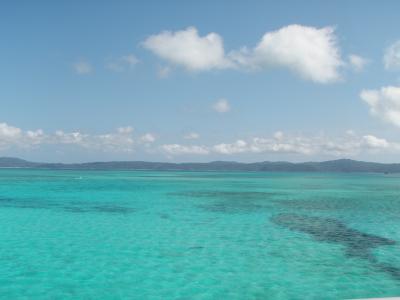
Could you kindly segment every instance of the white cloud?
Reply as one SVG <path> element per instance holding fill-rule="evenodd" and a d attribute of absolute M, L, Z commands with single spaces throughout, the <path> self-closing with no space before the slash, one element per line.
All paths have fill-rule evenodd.
<path fill-rule="evenodd" d="M 400 70 L 400 40 L 399 40 L 386 49 L 384 55 L 383 61 L 384 63 L 385 69 L 390 70 Z"/>
<path fill-rule="evenodd" d="M 371 148 L 388 148 L 390 144 L 389 143 L 386 139 L 378 138 L 372 135 L 366 135 L 362 137 L 365 143 L 365 145 Z"/>
<path fill-rule="evenodd" d="M 0 123 L 0 149 L 9 148 L 15 146 L 21 148 L 26 148 L 34 146 L 40 144 L 43 140 L 46 137 L 41 129 L 33 131 L 29 130 L 25 132 L 21 129 L 7 124 L 8 123 Z"/>
<path fill-rule="evenodd" d="M 256 47 L 250 50 L 246 48 L 231 53 L 231 58 L 241 65 L 256 69 L 276 67 L 282 67 L 287 68 L 298 74 L 305 79 L 321 83 L 327 83 L 336 81 L 340 79 L 339 69 L 343 64 L 337 44 L 337 39 L 334 32 L 334 28 L 330 27 L 318 28 L 299 25 L 289 25 L 278 30 L 266 33 Z"/>
<path fill-rule="evenodd" d="M 161 58 L 172 64 L 181 66 L 191 71 L 205 71 L 215 69 L 225 69 L 229 68 L 240 69 L 269 69 L 275 67 L 284 67 L 298 74 L 305 79 L 320 83 L 327 83 L 336 81 L 340 79 L 339 70 L 344 64 L 341 58 L 334 29 L 330 27 L 318 28 L 296 24 L 283 27 L 278 30 L 265 33 L 258 45 L 252 49 L 247 47 L 232 51 L 226 54 L 221 36 L 216 33 L 210 33 L 203 37 L 199 36 L 197 29 L 192 27 L 177 32 L 166 31 L 150 36 L 143 42 L 143 46 Z M 362 68 L 363 63 L 357 55 L 352 57 L 355 68 Z"/>
<path fill-rule="evenodd" d="M 143 143 L 150 144 L 156 141 L 156 137 L 154 135 L 150 133 L 145 133 L 147 134 L 142 135 L 140 139 L 141 142 Z"/>
<path fill-rule="evenodd" d="M 230 111 L 231 108 L 228 100 L 223 98 L 218 100 L 212 105 L 212 107 L 216 112 L 221 113 L 225 113 L 229 111 Z"/>
<path fill-rule="evenodd" d="M 275 133 L 274 139 L 266 138 L 258 138 L 260 137 L 253 138 L 251 146 L 251 151 L 257 153 L 269 152 L 270 153 L 291 153 L 306 154 L 310 154 L 315 151 L 313 151 L 312 143 L 308 139 L 301 137 L 294 137 L 285 139 L 284 135 L 277 134 L 279 135 L 277 137 Z"/>
<path fill-rule="evenodd" d="M 122 72 L 128 69 L 132 68 L 137 64 L 139 63 L 139 59 L 133 54 L 129 54 L 129 55 L 122 56 L 119 58 L 115 60 L 111 61 L 106 64 L 106 67 L 111 70 L 117 72 Z"/>
<path fill-rule="evenodd" d="M 8 125 L 7 123 L 0 123 L 0 150 L 9 147 L 9 145 L 17 145 L 20 143 L 23 136 L 22 130 L 16 127 Z"/>
<path fill-rule="evenodd" d="M 213 149 L 216 153 L 225 154 L 234 154 L 246 152 L 249 150 L 248 146 L 246 142 L 242 140 L 237 140 L 236 142 L 229 144 L 224 143 L 215 145 L 213 148 Z"/>
<path fill-rule="evenodd" d="M 367 152 L 376 153 L 376 151 L 387 151 L 396 152 L 400 150 L 400 143 L 389 142 L 385 139 L 376 137 L 372 135 L 357 136 L 354 133 L 335 138 L 327 137 L 323 135 L 307 137 L 298 135 L 296 136 L 287 135 L 279 132 L 270 137 L 255 137 L 246 141 L 241 139 L 231 143 L 222 143 L 211 146 L 188 146 L 177 144 L 163 145 L 163 151 L 170 155 L 193 154 L 199 154 L 203 155 L 210 154 L 228 155 L 247 154 L 295 154 L 304 156 L 321 155 L 326 155 L 334 157 L 341 157 L 354 156 L 363 152 Z"/>
<path fill-rule="evenodd" d="M 360 94 L 361 99 L 366 102 L 369 107 L 371 114 L 375 116 L 380 118 L 385 121 L 400 127 L 400 87 L 389 86 L 383 87 L 379 90 L 363 90 Z"/>
<path fill-rule="evenodd" d="M 130 126 L 125 126 L 127 127 L 121 127 L 117 128 L 117 132 L 121 134 L 129 134 L 133 132 L 134 130 L 134 128 Z"/>
<path fill-rule="evenodd" d="M 194 132 L 191 132 L 185 135 L 184 136 L 183 138 L 185 139 L 192 140 L 200 138 L 200 135 L 198 133 Z"/>
<path fill-rule="evenodd" d="M 13 138 L 17 137 L 21 135 L 21 129 L 11 126 L 6 123 L 0 123 L 0 137 L 3 138 Z"/>
<path fill-rule="evenodd" d="M 66 132 L 59 130 L 51 134 L 46 134 L 42 129 L 34 130 L 29 130 L 25 131 L 19 128 L 4 123 L 0 123 L 0 149 L 13 148 L 11 147 L 24 148 L 30 148 L 42 145 L 73 145 L 79 147 L 98 151 L 111 152 L 130 152 L 134 150 L 135 143 L 132 135 L 133 131 L 133 127 L 121 127 L 112 133 L 94 135 L 82 133 L 78 131 L 70 132 Z"/>
<path fill-rule="evenodd" d="M 278 140 L 282 140 L 284 137 L 284 133 L 280 131 L 278 131 L 274 133 L 274 138 Z"/>
<path fill-rule="evenodd" d="M 81 60 L 73 64 L 74 69 L 77 74 L 82 74 L 80 75 L 88 74 L 92 73 L 93 69 L 90 63 L 86 61 Z"/>
<path fill-rule="evenodd" d="M 85 145 L 85 141 L 89 135 L 85 135 L 79 132 L 75 132 L 67 133 L 61 130 L 57 130 L 59 131 L 56 131 L 54 136 L 50 138 L 54 143 L 69 144 Z"/>
<path fill-rule="evenodd" d="M 64 131 L 59 130 L 53 135 L 49 135 L 45 143 L 52 144 L 69 144 L 92 150 L 107 152 L 132 152 L 134 149 L 134 141 L 131 133 L 130 126 L 125 128 L 118 128 L 116 132 L 97 135 L 91 135 L 78 132 L 65 133 Z"/>
<path fill-rule="evenodd" d="M 290 153 L 307 154 L 311 154 L 313 151 L 312 143 L 305 138 L 297 137 L 292 139 L 284 140 L 282 135 L 281 137 L 267 138 L 256 137 L 247 142 L 243 140 L 237 140 L 236 142 L 229 144 L 218 144 L 213 147 L 213 149 L 216 153 L 223 154 L 251 153 Z"/>
<path fill-rule="evenodd" d="M 44 130 L 39 129 L 38 130 L 32 131 L 30 130 L 26 131 L 26 136 L 29 141 L 28 144 L 37 145 L 41 144 L 44 140 L 45 140 L 46 136 L 43 131 Z"/>
<path fill-rule="evenodd" d="M 210 33 L 202 37 L 198 33 L 197 29 L 193 27 L 190 27 L 184 30 L 174 32 L 168 31 L 164 31 L 158 34 L 150 36 L 143 42 L 143 46 L 148 49 L 161 58 L 173 64 L 181 66 L 191 71 L 201 71 L 215 69 L 223 69 L 231 66 L 230 60 L 226 60 L 222 38 L 217 33 Z"/>
<path fill-rule="evenodd" d="M 190 145 L 170 144 L 166 144 L 161 146 L 162 151 L 170 155 L 194 154 L 199 155 L 205 155 L 210 153 L 208 152 L 210 152 L 208 148 L 204 146 Z"/>
<path fill-rule="evenodd" d="M 369 134 L 359 135 L 352 131 L 347 131 L 344 135 L 337 137 L 329 137 L 322 134 L 314 136 L 292 135 L 278 131 L 270 137 L 257 137 L 241 139 L 228 143 L 220 143 L 208 145 L 186 145 L 173 143 L 160 145 L 154 145 L 156 140 L 153 134 L 147 133 L 135 140 L 133 134 L 134 130 L 131 126 L 117 128 L 114 132 L 101 134 L 89 134 L 78 131 L 66 132 L 61 130 L 49 134 L 40 129 L 36 130 L 25 130 L 0 122 L 0 150 L 12 148 L 30 149 L 46 145 L 63 146 L 68 145 L 93 151 L 112 152 L 117 153 L 135 151 L 138 146 L 147 151 L 163 153 L 168 156 L 191 155 L 217 155 L 224 156 L 229 155 L 262 154 L 292 154 L 302 157 L 314 157 L 314 155 L 326 155 L 336 157 L 348 157 L 360 154 L 393 153 L 400 153 L 400 143 L 389 141 L 384 138 Z"/>
<path fill-rule="evenodd" d="M 365 66 L 368 62 L 366 59 L 358 55 L 352 54 L 348 56 L 348 58 L 350 65 L 353 69 L 353 70 L 357 72 L 361 72 L 364 68 Z"/>
<path fill-rule="evenodd" d="M 112 133 L 94 136 L 89 141 L 89 148 L 96 149 L 106 152 L 132 152 L 134 149 L 134 142 L 133 138 L 130 133 L 122 132 L 118 132 L 116 133 Z"/>

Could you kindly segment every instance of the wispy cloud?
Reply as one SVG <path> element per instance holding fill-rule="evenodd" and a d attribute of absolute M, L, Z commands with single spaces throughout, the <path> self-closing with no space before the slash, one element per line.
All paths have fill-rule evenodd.
<path fill-rule="evenodd" d="M 171 68 L 168 66 L 162 66 L 164 67 L 159 67 L 157 73 L 158 77 L 161 78 L 165 78 L 169 77 L 169 76 L 171 72 Z"/>
<path fill-rule="evenodd" d="M 90 63 L 86 61 L 82 60 L 79 61 L 73 64 L 73 67 L 76 73 L 82 75 L 84 75 L 89 74 L 93 72 L 93 69 Z"/>
<path fill-rule="evenodd" d="M 353 70 L 357 72 L 361 72 L 367 64 L 368 62 L 368 60 L 358 55 L 352 54 L 351 53 L 348 57 L 348 59 L 349 63 Z"/>
<path fill-rule="evenodd" d="M 212 106 L 213 110 L 219 113 L 225 113 L 230 111 L 231 107 L 229 102 L 227 99 L 221 98 L 223 99 L 218 99 Z"/>
<path fill-rule="evenodd" d="M 389 46 L 385 51 L 383 60 L 385 68 L 385 69 L 390 70 L 400 70 L 400 40 Z"/>
<path fill-rule="evenodd" d="M 138 58 L 133 54 L 129 54 L 129 55 L 122 56 L 116 59 L 111 60 L 106 64 L 106 68 L 112 71 L 118 72 L 122 72 L 132 68 L 140 62 Z"/>
<path fill-rule="evenodd" d="M 398 127 L 400 127 L 400 87 L 391 86 L 387 86 L 379 89 L 365 90 L 361 91 L 360 96 L 361 98 L 368 106 L 371 114 L 381 119 Z"/>
<path fill-rule="evenodd" d="M 194 140 L 200 138 L 200 135 L 198 133 L 194 132 L 191 132 L 186 134 L 182 137 L 185 139 L 190 140 Z"/>

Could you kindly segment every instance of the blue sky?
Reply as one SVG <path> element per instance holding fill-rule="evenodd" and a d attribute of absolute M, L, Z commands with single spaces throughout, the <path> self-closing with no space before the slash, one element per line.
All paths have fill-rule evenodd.
<path fill-rule="evenodd" d="M 0 16 L 0 66 L 0 156 L 21 156 L 31 160 L 69 162 L 103 160 L 201 161 L 222 160 L 254 161 L 269 160 L 307 161 L 345 157 L 377 161 L 398 161 L 400 152 L 400 25 L 398 1 L 336 1 L 328 2 L 260 1 L 154 1 L 109 3 L 94 1 L 57 3 L 52 1 L 1 3 Z"/>

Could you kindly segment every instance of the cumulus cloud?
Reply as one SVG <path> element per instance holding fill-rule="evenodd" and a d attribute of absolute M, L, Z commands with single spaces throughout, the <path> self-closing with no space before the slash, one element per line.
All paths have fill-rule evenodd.
<path fill-rule="evenodd" d="M 352 54 L 348 56 L 349 63 L 353 70 L 357 72 L 361 72 L 364 68 L 365 66 L 368 62 L 366 59 L 358 55 Z"/>
<path fill-rule="evenodd" d="M 82 75 L 88 74 L 92 73 L 93 69 L 90 63 L 86 61 L 82 60 L 73 64 L 73 67 L 76 73 Z"/>
<path fill-rule="evenodd" d="M 130 55 L 121 56 L 120 58 L 110 61 L 106 64 L 106 68 L 113 71 L 118 72 L 122 72 L 128 69 L 132 69 L 135 65 L 139 63 L 139 59 L 133 54 L 128 54 Z"/>
<path fill-rule="evenodd" d="M 340 79 L 339 68 L 344 65 L 340 53 L 334 28 L 330 27 L 317 28 L 295 24 L 283 27 L 275 31 L 265 33 L 259 43 L 253 48 L 243 47 L 239 50 L 235 50 L 225 53 L 222 37 L 216 33 L 210 33 L 204 36 L 200 36 L 196 28 L 192 27 L 177 32 L 166 31 L 150 36 L 143 42 L 143 46 L 161 58 L 172 64 L 181 66 L 191 71 L 205 71 L 215 69 L 225 69 L 229 68 L 240 69 L 250 69 L 259 70 L 280 67 L 286 68 L 298 74 L 305 79 L 320 83 L 327 83 L 336 81 Z M 359 69 L 363 63 L 360 57 L 353 56 L 354 63 Z"/>
<path fill-rule="evenodd" d="M 194 132 L 191 132 L 186 134 L 182 137 L 185 139 L 192 140 L 200 138 L 200 135 L 198 133 Z"/>
<path fill-rule="evenodd" d="M 158 34 L 150 36 L 143 42 L 143 46 L 148 49 L 161 58 L 173 64 L 181 66 L 191 71 L 201 71 L 215 69 L 223 69 L 231 66 L 230 60 L 226 60 L 222 37 L 215 33 L 210 33 L 204 36 L 200 36 L 196 28 L 190 27 L 184 30 L 174 32 L 168 31 L 164 31 Z"/>
<path fill-rule="evenodd" d="M 390 70 L 400 70 L 400 40 L 389 46 L 385 51 L 383 60 L 385 68 L 385 69 Z"/>
<path fill-rule="evenodd" d="M 10 144 L 15 145 L 13 144 L 17 144 L 20 142 L 23 135 L 22 130 L 16 127 L 8 125 L 7 123 L 0 123 L 0 149 L 7 148 Z"/>
<path fill-rule="evenodd" d="M 200 37 L 196 29 L 192 27 L 182 31 L 173 32 L 164 32 L 150 37 L 144 42 L 144 46 L 154 52 L 162 58 L 173 63 L 182 65 L 191 70 L 206 70 L 217 68 L 241 67 L 258 69 L 279 66 L 288 68 L 305 78 L 318 82 L 331 82 L 340 79 L 338 68 L 344 64 L 341 60 L 339 50 L 336 44 L 336 37 L 332 27 L 318 28 L 297 25 L 291 25 L 275 31 L 266 33 L 257 46 L 253 49 L 244 48 L 239 51 L 233 51 L 226 57 L 222 40 L 218 34 L 211 33 L 204 37 Z M 354 63 L 360 68 L 362 63 L 360 57 L 352 56 Z"/>
<path fill-rule="evenodd" d="M 223 98 L 222 99 L 218 99 L 212 106 L 213 110 L 214 110 L 219 113 L 225 113 L 229 111 L 230 111 L 231 108 L 228 100 Z"/>
<path fill-rule="evenodd" d="M 400 87 L 389 86 L 380 88 L 379 90 L 363 90 L 360 94 L 361 99 L 369 106 L 370 113 L 375 116 L 383 120 L 396 126 L 400 127 Z"/>
<path fill-rule="evenodd" d="M 11 126 L 6 123 L 0 123 L 0 137 L 3 138 L 13 138 L 17 137 L 21 135 L 21 129 Z"/>
<path fill-rule="evenodd" d="M 232 57 L 240 64 L 254 68 L 284 67 L 298 74 L 305 79 L 321 83 L 335 82 L 340 78 L 339 69 L 343 64 L 337 44 L 337 39 L 335 35 L 334 28 L 330 27 L 318 28 L 299 25 L 289 25 L 278 30 L 266 33 L 256 47 L 251 50 L 244 48 L 240 52 L 234 53 Z"/>

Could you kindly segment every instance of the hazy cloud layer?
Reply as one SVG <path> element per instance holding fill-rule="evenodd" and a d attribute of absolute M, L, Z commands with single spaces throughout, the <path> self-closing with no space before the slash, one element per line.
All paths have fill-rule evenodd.
<path fill-rule="evenodd" d="M 331 137 L 324 135 L 309 136 L 286 134 L 279 131 L 268 137 L 256 137 L 239 139 L 232 142 L 222 142 L 209 145 L 168 143 L 158 143 L 154 133 L 145 133 L 135 138 L 133 128 L 129 126 L 117 128 L 114 132 L 99 134 L 91 134 L 78 131 L 68 132 L 60 130 L 53 133 L 46 133 L 42 130 L 25 130 L 0 122 L 0 150 L 15 148 L 28 149 L 37 148 L 43 145 L 71 145 L 83 149 L 105 152 L 133 152 L 140 148 L 150 153 L 159 153 L 171 157 L 185 155 L 218 155 L 222 157 L 243 154 L 296 154 L 302 157 L 311 157 L 315 155 L 326 155 L 334 157 L 342 157 L 353 156 L 365 152 L 369 153 L 386 152 L 396 153 L 400 151 L 400 142 L 391 142 L 385 139 L 371 134 L 359 135 L 349 131 L 338 137 Z M 197 137 L 192 132 L 190 136 L 193 143 Z"/>
<path fill-rule="evenodd" d="M 0 123 L 0 150 L 13 147 L 24 148 L 28 148 L 37 147 L 41 145 L 74 145 L 83 148 L 107 152 L 130 152 L 134 150 L 135 143 L 132 135 L 133 131 L 133 127 L 120 127 L 115 132 L 95 135 L 88 134 L 77 131 L 71 132 L 66 132 L 59 130 L 51 134 L 47 134 L 41 129 L 33 131 L 31 130 L 24 131 L 19 128 L 11 126 L 5 123 Z"/>
<path fill-rule="evenodd" d="M 340 137 L 333 138 L 321 135 L 309 137 L 298 135 L 286 135 L 281 132 L 277 132 L 271 137 L 255 137 L 248 139 L 240 139 L 230 143 L 221 143 L 209 146 L 199 145 L 165 144 L 161 146 L 161 150 L 169 155 L 175 156 L 182 155 L 195 155 L 218 154 L 223 156 L 241 154 L 274 154 L 296 154 L 304 156 L 321 155 L 327 155 L 335 157 L 343 157 L 356 155 L 362 152 L 374 152 L 385 151 L 396 152 L 400 151 L 400 144 L 396 142 L 390 142 L 385 139 L 370 135 L 357 136 L 353 132 L 349 132 Z"/>
<path fill-rule="evenodd" d="M 170 144 L 166 144 L 161 146 L 161 150 L 165 153 L 169 155 L 176 155 L 189 154 L 202 155 L 206 155 L 210 153 L 210 151 L 207 146 L 195 145 L 190 145 Z"/>

